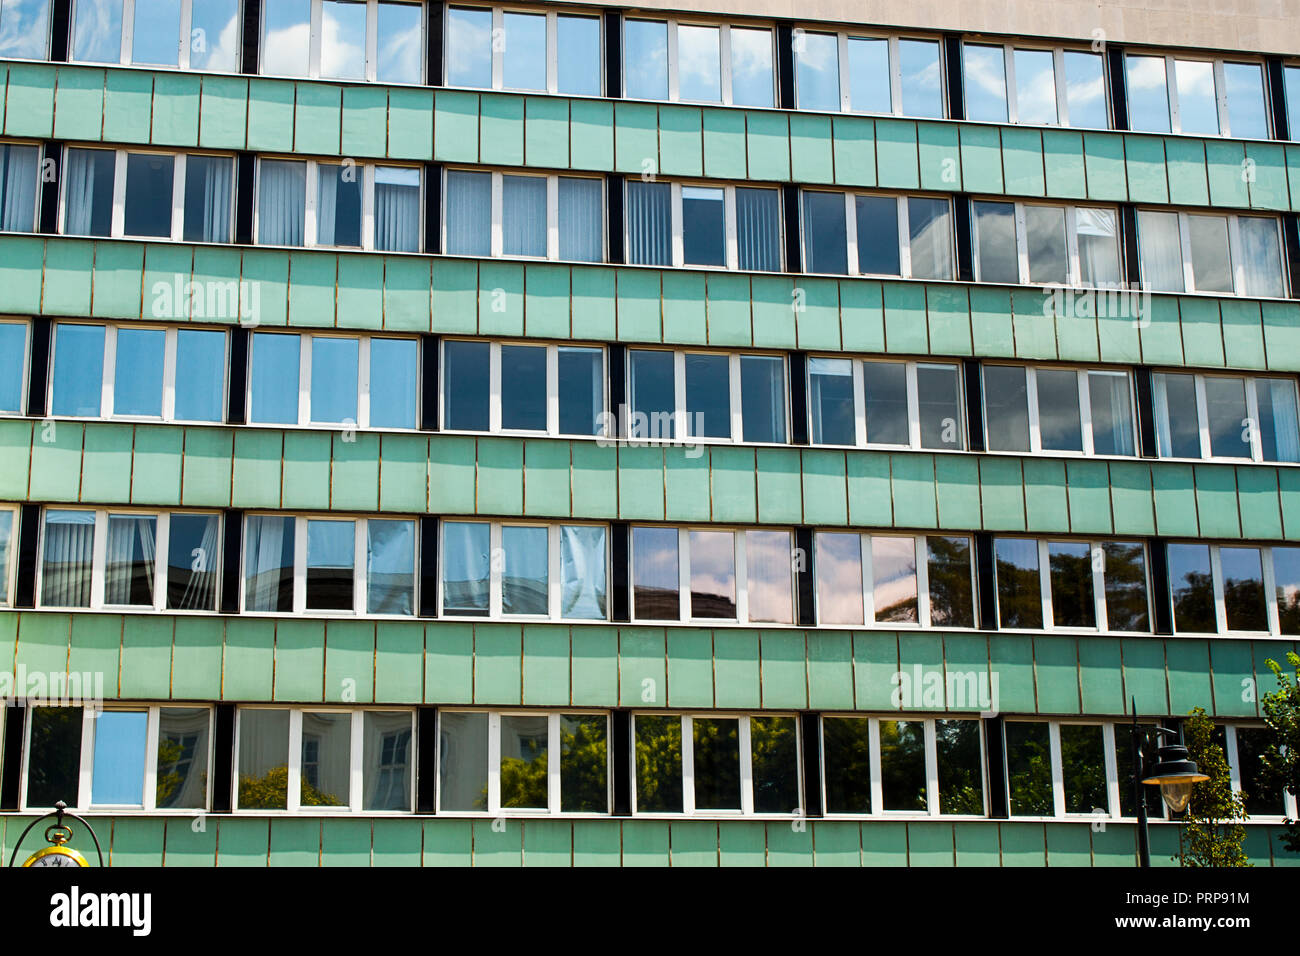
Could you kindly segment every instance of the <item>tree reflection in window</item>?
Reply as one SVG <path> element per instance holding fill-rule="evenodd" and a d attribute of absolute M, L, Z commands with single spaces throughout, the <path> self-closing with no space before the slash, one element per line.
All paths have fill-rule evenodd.
<path fill-rule="evenodd" d="M 974 719 L 936 720 L 936 734 L 939 798 L 939 809 L 942 814 L 982 815 L 985 811 L 983 792 L 982 758 L 980 740 L 980 722 Z"/>
<path fill-rule="evenodd" d="M 1020 722 L 1008 722 L 1005 726 L 1006 764 L 1011 816 L 1051 816 L 1054 812 L 1052 765 L 1050 747 L 1050 729 L 1048 723 Z"/>
<path fill-rule="evenodd" d="M 924 725 L 921 721 L 880 720 L 879 725 L 881 763 L 882 795 L 885 810 L 924 812 L 927 808 Z"/>
<path fill-rule="evenodd" d="M 1061 758 L 1063 773 L 1065 808 L 1067 813 L 1089 813 L 1095 810 L 1105 811 L 1108 806 L 1103 728 L 1099 725 L 1065 725 L 1060 726 Z"/>
<path fill-rule="evenodd" d="M 798 786 L 798 754 L 796 722 L 794 717 L 750 717 L 750 733 L 752 757 L 752 782 L 755 813 L 792 813 L 802 806 Z"/>
<path fill-rule="evenodd" d="M 682 730 L 680 716 L 636 715 L 635 720 L 636 805 L 638 813 L 681 812 L 683 808 L 682 797 Z"/>
<path fill-rule="evenodd" d="M 1170 544 L 1168 548 L 1169 576 L 1173 599 L 1175 631 L 1210 633 L 1217 631 L 1213 583 L 1208 545 Z"/>

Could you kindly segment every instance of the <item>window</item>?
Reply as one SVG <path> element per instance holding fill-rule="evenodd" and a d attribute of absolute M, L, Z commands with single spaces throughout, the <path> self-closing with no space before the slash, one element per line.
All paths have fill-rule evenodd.
<path fill-rule="evenodd" d="M 947 364 L 809 357 L 807 371 L 812 444 L 887 446 L 949 450 L 965 449 L 964 412 L 959 366 Z"/>
<path fill-rule="evenodd" d="M 0 4 L 0 58 L 44 60 L 47 56 L 49 33 L 49 0 L 37 0 L 33 3 L 26 0 L 3 0 Z"/>
<path fill-rule="evenodd" d="M 731 186 L 709 186 L 653 181 L 630 180 L 626 185 L 626 258 L 630 264 L 669 266 L 707 266 L 754 271 L 779 271 L 782 266 L 782 236 L 779 192 L 775 189 Z"/>
<path fill-rule="evenodd" d="M 1129 373 L 1120 371 L 986 364 L 982 366 L 986 446 L 989 451 L 1046 452 L 1124 456 L 1135 455 L 1135 430 Z"/>
<path fill-rule="evenodd" d="M 239 65 L 239 40 L 242 22 L 238 0 L 135 0 L 130 5 L 122 0 L 77 0 L 74 4 L 70 56 L 70 61 L 188 69 L 210 72 L 236 72 Z M 43 43 L 45 29 L 43 14 L 39 23 Z M 4 6 L 18 5 L 8 0 Z"/>
<path fill-rule="evenodd" d="M 635 785 L 633 812 L 640 814 L 687 814 L 799 815 L 802 811 L 800 745 L 796 718 L 792 715 L 735 716 L 714 712 L 696 715 L 633 714 Z"/>
<path fill-rule="evenodd" d="M 1245 809 L 1250 818 L 1267 817 L 1283 817 L 1294 820 L 1297 812 L 1297 795 L 1286 790 L 1268 776 L 1262 759 L 1269 745 L 1270 732 L 1262 726 L 1227 725 L 1219 728 L 1224 737 L 1215 741 L 1224 747 L 1225 757 L 1229 765 L 1232 787 L 1244 797 Z"/>
<path fill-rule="evenodd" d="M 822 716 L 825 803 L 827 815 L 985 815 L 983 742 L 978 719 L 898 719 L 874 717 Z"/>
<path fill-rule="evenodd" d="M 974 627 L 975 621 L 972 548 L 969 537 L 888 535 L 817 531 L 813 544 L 819 625 L 861 625 Z"/>
<path fill-rule="evenodd" d="M 1226 545 L 1187 542 L 1168 544 L 1167 551 L 1175 633 L 1218 633 L 1243 632 L 1291 635 L 1298 632 L 1295 608 L 1297 588 L 1300 584 L 1300 548 Z"/>
<path fill-rule="evenodd" d="M 775 89 L 772 29 L 630 18 L 624 20 L 624 93 L 628 98 L 728 104 L 770 108 L 775 106 Z"/>
<path fill-rule="evenodd" d="M 443 247 L 447 253 L 474 256 L 517 256 L 578 261 L 600 262 L 605 260 L 603 183 L 599 178 L 534 175 L 455 169 L 446 172 L 446 197 Z"/>
<path fill-rule="evenodd" d="M 1290 139 L 1294 141 L 1300 141 L 1300 65 L 1289 65 L 1284 68 L 1284 93 L 1289 127 Z"/>
<path fill-rule="evenodd" d="M 78 707 L 31 707 L 28 723 L 24 809 L 45 809 L 61 798 L 75 808 L 121 811 L 206 810 L 209 804 L 211 710 L 206 707 L 176 707 L 152 705 L 122 705 L 114 703 L 101 710 Z"/>
<path fill-rule="evenodd" d="M 942 65 L 938 40 L 795 31 L 796 94 L 798 109 L 903 115 L 918 117 L 942 118 L 945 114 Z"/>
<path fill-rule="evenodd" d="M 362 428 L 415 429 L 419 388 L 419 342 L 415 339 L 255 332 L 252 336 L 249 383 L 250 424 L 326 425 Z"/>
<path fill-rule="evenodd" d="M 1186 458 L 1235 458 L 1259 461 L 1300 462 L 1300 426 L 1297 422 L 1296 388 L 1293 379 L 1159 372 L 1152 375 L 1153 406 L 1158 452 L 1161 457 Z"/>
<path fill-rule="evenodd" d="M 36 145 L 0 142 L 0 232 L 34 232 L 36 228 L 36 213 L 38 202 L 38 183 L 39 151 Z M 4 35 L 0 31 L 0 51 L 3 51 Z M 0 11 L 4 11 L 7 7 L 0 7 Z"/>
<path fill-rule="evenodd" d="M 449 520 L 441 522 L 441 613 L 447 616 L 472 617 L 529 617 L 577 620 L 604 620 L 608 618 L 607 587 L 608 553 L 605 525 L 574 524 L 570 525 Z"/>
<path fill-rule="evenodd" d="M 1286 296 L 1279 220 L 1270 216 L 1220 215 L 1138 210 L 1139 253 L 1144 287 L 1159 292 L 1207 292 L 1269 297 Z"/>
<path fill-rule="evenodd" d="M 1039 540 L 1030 538 L 1000 537 L 994 540 L 999 626 L 1003 629 L 1080 629 L 1107 632 L 1147 632 L 1151 631 L 1145 552 L 1142 542 L 1124 541 Z"/>
<path fill-rule="evenodd" d="M 801 194 L 806 272 L 859 275 L 890 275 L 914 278 L 949 279 L 953 277 L 953 240 L 950 199 L 918 196 L 861 195 L 805 190 Z"/>
<path fill-rule="evenodd" d="M 783 355 L 676 352 L 658 349 L 629 349 L 627 355 L 627 407 L 629 414 L 625 427 L 627 438 L 652 440 L 682 438 L 755 443 L 785 443 L 787 431 L 786 372 Z"/>
<path fill-rule="evenodd" d="M 376 813 L 390 811 L 412 811 L 414 803 L 414 714 L 408 710 L 354 709 L 295 709 L 241 706 L 236 714 L 236 810 Z"/>
<path fill-rule="evenodd" d="M 1080 50 L 1020 48 L 1010 45 L 967 43 L 963 45 L 964 88 L 967 120 L 1034 125 L 1060 125 L 1104 129 L 1109 127 L 1103 54 Z"/>
<path fill-rule="evenodd" d="M 610 761 L 608 715 L 588 712 L 468 711 L 438 709 L 438 784 L 437 807 L 439 813 L 607 814 L 610 806 Z"/>
<path fill-rule="evenodd" d="M 23 414 L 28 378 L 28 324 L 24 321 L 0 320 L 0 414 Z"/>
<path fill-rule="evenodd" d="M 1129 116 L 1131 129 L 1150 132 L 1263 139 L 1269 138 L 1269 123 L 1262 64 L 1190 59 L 1148 54 L 1127 54 L 1126 59 Z"/>
<path fill-rule="evenodd" d="M 1116 754 L 1129 751 L 1128 728 L 1109 724 L 1010 720 L 1005 725 L 1006 771 L 1011 817 L 1053 817 L 1090 816 L 1105 819 L 1121 815 L 1119 795 L 1132 787 L 1116 765 Z"/>
<path fill-rule="evenodd" d="M 451 6 L 447 12 L 445 49 L 447 86 L 534 91 L 583 96 L 601 96 L 603 87 L 601 24 L 598 16 L 517 11 L 489 8 Z"/>
<path fill-rule="evenodd" d="M 975 261 L 976 280 L 1003 284 L 1042 283 L 1109 288 L 1120 287 L 1121 277 L 1116 210 L 1097 207 L 1070 207 L 978 200 L 973 202 Z"/>
<path fill-rule="evenodd" d="M 18 514 L 18 508 L 11 506 L 0 506 L 0 606 L 11 606 L 17 567 L 16 557 Z"/>
<path fill-rule="evenodd" d="M 356 248 L 394 252 L 419 252 L 422 233 L 422 204 L 419 168 L 360 164 L 347 160 L 340 164 L 313 161 L 261 159 L 258 164 L 256 229 L 257 243 L 266 245 Z"/>
<path fill-rule="evenodd" d="M 264 0 L 260 62 L 260 73 L 269 75 L 406 84 L 420 84 L 423 80 L 423 32 L 421 4 L 412 2 L 379 2 L 375 0 Z"/>

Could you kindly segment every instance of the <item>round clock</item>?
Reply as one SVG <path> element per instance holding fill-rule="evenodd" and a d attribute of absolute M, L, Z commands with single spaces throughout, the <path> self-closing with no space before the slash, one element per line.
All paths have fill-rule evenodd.
<path fill-rule="evenodd" d="M 85 867 L 89 865 L 85 858 L 76 850 L 64 845 L 72 836 L 71 830 L 62 824 L 48 827 L 45 834 L 47 840 L 51 845 L 36 852 L 23 863 L 22 867 Z"/>

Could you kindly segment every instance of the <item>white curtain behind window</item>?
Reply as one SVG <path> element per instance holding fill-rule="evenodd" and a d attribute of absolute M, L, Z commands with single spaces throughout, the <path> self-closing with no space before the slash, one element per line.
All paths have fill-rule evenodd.
<path fill-rule="evenodd" d="M 451 171 L 447 174 L 445 203 L 446 251 L 451 254 L 486 256 L 491 254 L 490 222 L 491 218 L 491 174 L 486 172 Z"/>
<path fill-rule="evenodd" d="M 541 177 L 505 175 L 502 179 L 502 252 L 506 255 L 544 257 L 547 252 L 547 189 L 546 180 Z"/>
<path fill-rule="evenodd" d="M 780 221 L 778 193 L 774 190 L 768 189 L 736 188 L 735 193 L 737 225 L 738 267 L 743 270 L 770 271 L 780 271 Z"/>
<path fill-rule="evenodd" d="M 33 146 L 5 145 L 0 147 L 0 230 L 7 231 L 29 232 L 34 230 L 35 202 L 37 178 L 37 148 Z"/>
<path fill-rule="evenodd" d="M 72 607 L 86 607 L 90 606 L 94 529 L 95 517 L 92 512 L 74 512 L 54 511 L 46 514 L 42 566 L 42 603 L 49 606 Z"/>
<path fill-rule="evenodd" d="M 230 220 L 232 177 L 232 161 L 221 157 L 189 156 L 186 163 L 186 178 L 200 176 L 202 184 L 201 222 L 196 224 L 187 223 L 185 232 L 196 241 L 224 243 L 230 241 Z"/>
<path fill-rule="evenodd" d="M 316 215 L 316 244 L 326 246 L 336 245 L 335 231 L 339 172 L 339 167 L 323 164 L 318 166 L 318 191 Z"/>
<path fill-rule="evenodd" d="M 1143 287 L 1152 291 L 1167 292 L 1184 292 L 1183 260 L 1177 213 L 1138 211 L 1139 251 Z"/>
<path fill-rule="evenodd" d="M 108 530 L 105 581 L 105 603 L 111 605 L 126 605 L 132 603 L 132 584 L 137 563 L 143 569 L 149 592 L 149 605 L 153 604 L 155 592 L 155 518 L 151 516 L 135 516 L 111 515 L 108 521 Z M 138 535 L 141 547 L 138 556 L 135 545 Z"/>
<path fill-rule="evenodd" d="M 605 528 L 597 526 L 562 526 L 560 530 L 562 575 L 561 614 L 563 618 L 606 620 L 606 553 Z"/>
<path fill-rule="evenodd" d="M 657 265 L 671 265 L 671 218 L 670 214 L 671 196 L 669 184 L 634 181 L 627 184 L 627 229 L 628 237 L 627 262 L 634 264 Z"/>
<path fill-rule="evenodd" d="M 199 546 L 206 559 L 203 566 L 205 570 L 191 570 L 184 592 L 175 607 L 184 610 L 214 610 L 216 606 L 216 593 L 219 523 L 217 515 L 209 515 L 206 520 L 203 534 Z"/>
<path fill-rule="evenodd" d="M 65 233 L 72 235 L 87 235 L 90 231 L 93 217 L 95 193 L 95 164 L 96 152 L 91 150 L 71 149 L 67 154 L 64 172 L 65 182 Z"/>
<path fill-rule="evenodd" d="M 1170 422 L 1167 388 L 1167 380 L 1165 375 L 1157 373 L 1152 376 L 1153 410 L 1157 441 L 1158 454 L 1164 457 L 1172 456 L 1173 446 Z"/>
<path fill-rule="evenodd" d="M 382 251 L 415 252 L 419 250 L 420 204 L 420 177 L 419 170 L 379 167 L 375 171 L 375 248 Z"/>
<path fill-rule="evenodd" d="M 1277 460 L 1285 462 L 1300 462 L 1300 422 L 1297 418 L 1296 394 L 1293 382 L 1288 379 L 1260 379 L 1257 384 L 1259 388 L 1268 388 L 1268 396 L 1273 418 L 1273 431 L 1275 439 Z"/>
<path fill-rule="evenodd" d="M 560 258 L 567 261 L 600 262 L 603 258 L 603 185 L 600 180 L 583 178 L 560 177 L 558 182 Z"/>
<path fill-rule="evenodd" d="M 1076 228 L 1080 265 L 1080 280 L 1084 285 L 1101 288 L 1117 287 L 1120 281 L 1116 217 L 1114 210 L 1083 207 L 1075 209 Z"/>
<path fill-rule="evenodd" d="M 295 246 L 303 246 L 306 187 L 306 167 L 304 162 L 284 161 L 262 161 L 259 172 L 258 207 L 258 240 L 260 244 Z"/>
<path fill-rule="evenodd" d="M 283 540 L 285 532 L 285 522 L 294 520 L 275 516 L 250 516 L 247 522 L 247 533 L 245 567 L 245 609 L 249 611 L 274 611 L 279 610 L 280 570 L 290 557 L 283 554 Z"/>
<path fill-rule="evenodd" d="M 1241 261 L 1245 274 L 1245 293 L 1254 296 L 1283 297 L 1285 293 L 1281 262 L 1281 251 L 1277 219 L 1244 216 L 1239 218 L 1239 231 L 1242 247 Z"/>

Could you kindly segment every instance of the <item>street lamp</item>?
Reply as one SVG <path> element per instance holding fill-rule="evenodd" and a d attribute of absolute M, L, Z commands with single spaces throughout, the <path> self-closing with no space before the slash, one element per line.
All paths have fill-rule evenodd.
<path fill-rule="evenodd" d="M 1158 786 L 1164 801 L 1173 813 L 1182 813 L 1190 802 L 1193 784 L 1209 780 L 1190 758 L 1188 750 L 1179 740 L 1179 733 L 1157 726 L 1151 728 L 1158 734 L 1168 735 L 1178 741 L 1158 747 L 1157 762 L 1147 772 L 1143 772 L 1135 698 L 1130 709 L 1133 716 L 1131 736 L 1133 773 L 1133 794 L 1137 809 L 1139 867 L 1150 867 L 1149 836 L 1146 803 L 1142 785 Z"/>

